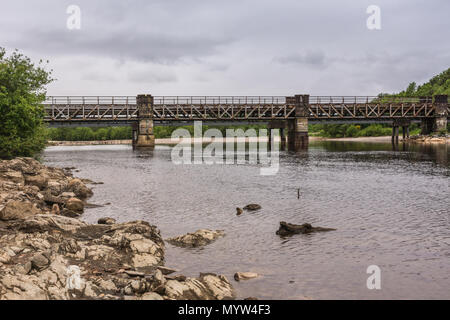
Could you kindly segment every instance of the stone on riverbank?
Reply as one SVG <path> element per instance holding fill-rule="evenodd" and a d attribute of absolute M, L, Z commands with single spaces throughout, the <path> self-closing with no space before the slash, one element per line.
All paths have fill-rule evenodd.
<path fill-rule="evenodd" d="M 98 220 L 98 224 L 103 225 L 101 224 L 106 225 L 112 225 L 116 224 L 116 220 L 112 218 L 106 217 L 105 218 L 101 218 Z"/>
<path fill-rule="evenodd" d="M 83 213 L 84 211 L 84 204 L 80 199 L 76 198 L 71 198 L 66 202 L 65 207 L 66 209 L 79 213 Z"/>
<path fill-rule="evenodd" d="M 280 227 L 276 234 L 282 236 L 288 236 L 296 234 L 307 234 L 317 232 L 319 232 L 336 231 L 336 229 L 329 228 L 315 227 L 309 224 L 298 225 L 286 223 L 287 222 L 280 222 Z"/>
<path fill-rule="evenodd" d="M 207 245 L 211 243 L 221 237 L 225 235 L 224 231 L 220 230 L 213 231 L 211 230 L 204 229 L 196 231 L 195 233 L 189 233 L 185 235 L 180 236 L 168 239 L 166 241 L 173 245 L 181 247 L 198 247 Z"/>
<path fill-rule="evenodd" d="M 213 275 L 202 275 L 198 278 L 187 278 L 181 275 L 168 279 L 164 276 L 176 271 L 163 267 L 165 246 L 158 229 L 146 222 L 138 221 L 123 223 L 91 225 L 76 219 L 63 216 L 64 214 L 80 212 L 84 203 L 79 199 L 66 197 L 62 192 L 72 192 L 78 196 L 92 194 L 83 183 L 62 170 L 45 167 L 35 160 L 26 158 L 0 162 L 0 300 L 101 299 L 109 300 L 132 299 L 154 300 L 163 299 L 230 299 L 234 297 L 233 289 L 225 277 Z M 34 176 L 34 171 L 49 177 L 49 184 L 43 189 L 34 182 L 27 185 L 24 175 Z M 50 214 L 60 211 L 61 215 Z"/>

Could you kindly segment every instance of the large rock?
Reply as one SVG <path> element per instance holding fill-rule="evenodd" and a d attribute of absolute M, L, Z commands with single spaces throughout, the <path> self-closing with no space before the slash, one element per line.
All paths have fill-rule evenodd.
<path fill-rule="evenodd" d="M 319 232 L 336 231 L 336 229 L 329 228 L 315 227 L 314 227 L 310 224 L 297 225 L 284 222 L 280 222 L 280 227 L 276 234 L 282 236 L 288 236 L 296 234 L 307 234 L 317 232 Z"/>
<path fill-rule="evenodd" d="M 168 242 L 173 245 L 183 247 L 198 247 L 207 245 L 219 238 L 225 235 L 224 231 L 220 230 L 213 231 L 211 230 L 203 229 L 197 231 L 194 233 L 189 233 L 185 235 L 167 239 L 167 243 Z"/>
<path fill-rule="evenodd" d="M 25 182 L 23 175 L 20 171 L 8 171 L 4 172 L 0 172 L 0 178 L 10 181 L 14 183 L 21 184 L 23 185 Z"/>
<path fill-rule="evenodd" d="M 45 174 L 39 174 L 37 175 L 25 175 L 25 183 L 29 185 L 37 186 L 40 190 L 45 190 L 43 189 L 47 188 L 49 179 Z"/>
<path fill-rule="evenodd" d="M 87 187 L 80 179 L 72 179 L 67 186 L 68 190 L 76 194 L 77 197 L 84 200 L 92 196 L 93 195 L 92 190 Z"/>
<path fill-rule="evenodd" d="M 65 207 L 65 208 L 71 211 L 77 212 L 78 213 L 82 213 L 84 210 L 84 202 L 79 199 L 75 198 L 71 198 L 66 202 Z"/>
<path fill-rule="evenodd" d="M 166 296 L 170 299 L 181 300 L 229 300 L 235 297 L 234 291 L 228 280 L 223 275 L 207 274 L 201 274 L 199 278 L 188 278 L 184 281 L 170 280 L 165 284 L 164 291 Z"/>
<path fill-rule="evenodd" d="M 29 202 L 13 200 L 8 202 L 0 212 L 0 220 L 7 221 L 13 220 L 24 219 L 33 215 L 42 213 L 42 211 L 36 207 L 33 203 Z"/>

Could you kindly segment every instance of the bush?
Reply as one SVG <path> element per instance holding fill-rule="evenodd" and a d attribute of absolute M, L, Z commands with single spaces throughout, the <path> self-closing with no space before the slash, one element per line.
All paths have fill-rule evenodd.
<path fill-rule="evenodd" d="M 359 129 L 354 125 L 350 125 L 346 130 L 346 137 L 356 137 L 358 135 L 359 131 Z"/>
<path fill-rule="evenodd" d="M 8 57 L 6 57 L 6 51 L 0 47 L 0 158 L 6 158 L 8 159 L 19 156 L 24 156 L 29 157 L 34 156 L 45 147 L 47 133 L 43 122 L 44 114 L 43 108 L 41 105 L 45 98 L 45 86 L 53 80 L 50 76 L 51 72 L 47 72 L 43 67 L 34 65 L 30 59 L 15 51 Z"/>
<path fill-rule="evenodd" d="M 361 137 L 382 136 L 388 136 L 392 134 L 392 128 L 388 127 L 383 127 L 382 125 L 378 124 L 368 126 L 360 131 L 359 132 L 357 136 Z"/>

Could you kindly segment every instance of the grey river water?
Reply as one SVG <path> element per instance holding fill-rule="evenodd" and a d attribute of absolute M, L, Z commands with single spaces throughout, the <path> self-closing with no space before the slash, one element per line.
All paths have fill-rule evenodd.
<path fill-rule="evenodd" d="M 131 220 L 144 220 L 159 227 L 164 238 L 183 234 L 205 228 L 225 230 L 227 236 L 201 249 L 189 249 L 177 248 L 167 244 L 166 265 L 177 269 L 187 276 L 198 276 L 199 272 L 212 272 L 226 275 L 236 288 L 239 298 L 254 297 L 264 299 L 301 299 L 307 297 L 314 299 L 450 299 L 450 240 L 449 159 L 450 145 L 429 146 L 401 145 L 395 150 L 390 143 L 312 142 L 308 151 L 280 153 L 280 172 L 273 176 L 260 176 L 259 165 L 174 165 L 171 160 L 171 146 L 159 146 L 152 152 L 137 152 L 125 146 L 48 147 L 44 154 L 45 164 L 58 167 L 77 167 L 80 171 L 74 175 L 105 183 L 94 187 L 94 195 L 89 202 L 97 204 L 112 203 L 103 207 L 87 210 L 82 218 L 89 222 L 95 222 L 99 217 L 109 216 L 123 222 Z M 299 235 L 284 239 L 275 234 L 281 220 L 296 224 L 311 223 L 318 226 L 336 228 L 335 232 Z M 369 276 L 366 271 L 371 264 L 381 268 L 381 290 L 367 290 L 366 281 Z M 232 277 L 236 271 L 252 271 L 262 275 L 258 279 L 236 283 Z M 242 207 L 251 203 L 258 203 L 264 208 L 260 211 L 236 217 L 236 207 Z M 300 200 L 296 195 L 300 188 Z"/>

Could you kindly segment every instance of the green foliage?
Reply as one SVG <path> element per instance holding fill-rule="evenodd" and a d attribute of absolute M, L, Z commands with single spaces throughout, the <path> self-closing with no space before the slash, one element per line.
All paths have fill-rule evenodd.
<path fill-rule="evenodd" d="M 127 140 L 132 139 L 132 131 L 131 127 L 116 127 L 100 128 L 80 127 L 75 128 L 51 128 L 47 129 L 48 136 L 50 140 L 55 141 L 95 141 L 118 140 Z"/>
<path fill-rule="evenodd" d="M 119 140 L 127 140 L 132 139 L 132 127 L 111 127 L 101 128 L 79 127 L 77 128 L 51 128 L 47 129 L 47 134 L 50 140 L 55 141 L 96 141 Z M 164 127 L 154 127 L 155 138 L 159 139 L 166 138 L 170 138 L 176 129 L 183 128 L 189 131 L 192 137 L 194 136 L 194 130 L 193 126 L 185 126 L 181 127 L 173 126 L 168 126 Z M 212 128 L 219 129 L 225 138 L 227 129 L 242 129 L 245 131 L 249 129 L 254 129 L 259 130 L 267 127 L 260 125 L 249 125 L 245 126 L 203 126 L 203 133 Z"/>
<path fill-rule="evenodd" d="M 429 97 L 437 95 L 450 95 L 450 68 L 429 80 L 428 82 L 418 86 L 417 87 L 415 82 L 411 83 L 407 88 L 407 89 L 396 94 L 387 95 L 383 93 L 383 96 L 396 97 Z"/>
<path fill-rule="evenodd" d="M 51 72 L 46 71 L 42 66 L 42 60 L 37 67 L 30 59 L 22 55 L 16 50 L 10 56 L 6 56 L 6 51 L 0 47 L 0 158 L 12 158 L 18 156 L 34 156 L 45 147 L 46 138 L 43 120 L 44 114 L 43 109 L 40 105 L 45 98 L 45 86 L 52 81 Z"/>
<path fill-rule="evenodd" d="M 349 125 L 345 124 L 337 125 L 330 124 L 330 125 L 310 125 L 310 131 L 312 131 L 312 136 L 318 136 L 332 138 L 355 137 L 385 136 L 391 135 L 392 129 L 390 126 L 378 124 L 366 125 Z"/>
<path fill-rule="evenodd" d="M 310 125 L 311 136 L 316 136 L 336 138 L 345 137 L 378 136 L 382 136 L 391 135 L 393 129 L 388 125 L 350 125 Z M 407 88 L 407 89 L 396 94 L 389 94 L 383 93 L 378 96 L 377 101 L 391 101 L 396 98 L 409 97 L 415 98 L 425 96 L 430 97 L 436 95 L 450 95 L 450 68 L 431 79 L 427 83 L 418 86 L 415 82 L 410 83 Z M 410 129 L 410 134 L 415 135 L 420 133 L 420 128 L 415 124 L 413 124 Z"/>

